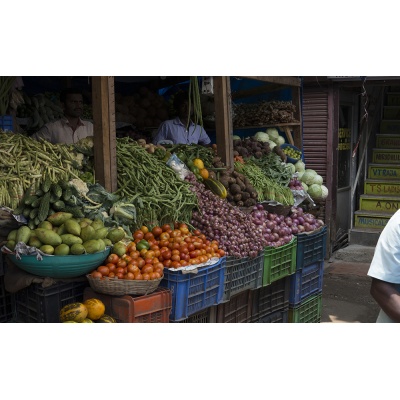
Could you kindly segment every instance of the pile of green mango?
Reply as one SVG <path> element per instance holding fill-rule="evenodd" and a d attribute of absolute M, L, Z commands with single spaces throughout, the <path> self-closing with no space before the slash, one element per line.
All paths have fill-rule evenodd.
<path fill-rule="evenodd" d="M 56 212 L 40 223 L 36 229 L 31 229 L 25 225 L 21 226 L 17 229 L 10 231 L 7 238 L 6 247 L 13 251 L 17 243 L 22 242 L 29 246 L 34 247 L 49 255 L 72 255 L 91 254 L 105 250 L 108 245 L 118 250 L 118 246 L 125 246 L 121 241 L 126 235 L 124 229 L 120 227 L 111 228 L 105 227 L 103 222 L 99 219 L 92 220 L 87 218 L 74 218 L 72 214 L 67 212 Z"/>

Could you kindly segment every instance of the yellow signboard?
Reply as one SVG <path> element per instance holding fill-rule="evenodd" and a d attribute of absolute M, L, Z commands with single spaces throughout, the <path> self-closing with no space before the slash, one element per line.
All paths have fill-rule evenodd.
<path fill-rule="evenodd" d="M 351 149 L 351 130 L 347 128 L 340 128 L 339 131 L 339 137 L 338 150 L 342 151 L 347 150 L 347 151 Z"/>

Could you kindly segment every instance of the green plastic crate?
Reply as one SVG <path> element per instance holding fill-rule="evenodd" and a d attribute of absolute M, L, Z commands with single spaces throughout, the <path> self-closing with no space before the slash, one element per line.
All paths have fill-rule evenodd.
<path fill-rule="evenodd" d="M 289 307 L 289 323 L 320 323 L 321 319 L 322 307 L 322 294 L 317 294 L 319 295 L 312 296 L 304 301 L 297 307 L 293 308 Z"/>
<path fill-rule="evenodd" d="M 264 258 L 263 281 L 263 286 L 266 286 L 278 280 L 295 273 L 296 267 L 297 237 L 293 237 L 292 241 L 285 245 L 278 247 L 266 247 L 264 250 Z"/>

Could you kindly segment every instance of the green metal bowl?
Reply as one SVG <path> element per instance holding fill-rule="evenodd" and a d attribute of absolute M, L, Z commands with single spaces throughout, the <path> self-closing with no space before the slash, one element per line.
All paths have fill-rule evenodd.
<path fill-rule="evenodd" d="M 106 250 L 92 254 L 58 256 L 49 255 L 43 257 L 42 261 L 37 260 L 36 255 L 21 255 L 21 259 L 18 260 L 14 254 L 7 254 L 11 261 L 21 269 L 29 273 L 43 277 L 60 278 L 73 278 L 85 275 L 102 264 L 110 253 L 111 249 L 109 246 Z"/>

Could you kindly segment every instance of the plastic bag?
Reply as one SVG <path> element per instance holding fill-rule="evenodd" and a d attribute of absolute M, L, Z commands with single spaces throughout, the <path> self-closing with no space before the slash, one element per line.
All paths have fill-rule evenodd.
<path fill-rule="evenodd" d="M 179 158 L 175 153 L 171 155 L 171 157 L 167 160 L 166 164 L 173 169 L 182 180 L 184 180 L 187 175 L 191 172 L 187 167 Z"/>

